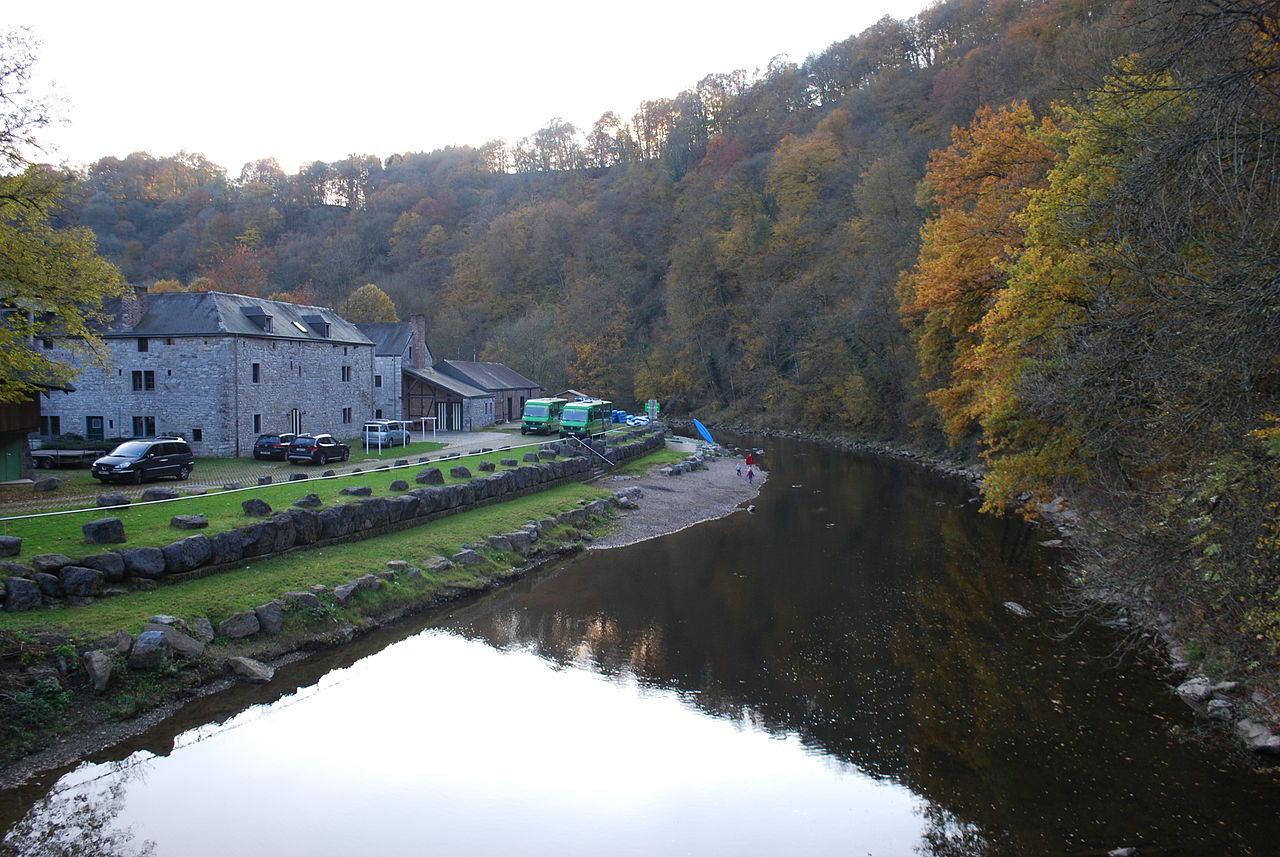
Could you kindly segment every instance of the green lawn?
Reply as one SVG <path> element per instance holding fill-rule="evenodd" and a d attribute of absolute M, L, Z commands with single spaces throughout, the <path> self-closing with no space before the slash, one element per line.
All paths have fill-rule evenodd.
<path fill-rule="evenodd" d="M 136 633 L 149 616 L 162 613 L 187 618 L 206 617 L 215 623 L 234 612 L 253 608 L 290 590 L 306 589 L 315 584 L 334 586 L 375 570 L 384 570 L 389 560 L 401 560 L 417 565 L 436 555 L 451 556 L 465 544 L 480 543 L 490 535 L 515 530 L 530 520 L 539 520 L 578 506 L 581 501 L 607 496 L 609 491 L 588 484 L 574 483 L 437 520 L 402 532 L 335 546 L 245 561 L 244 567 L 195 580 L 162 586 L 155 590 L 105 598 L 83 607 L 13 613 L 0 612 L 0 628 L 26 630 L 40 628 L 58 630 L 80 639 L 109 635 L 121 627 Z M 418 587 L 417 597 L 470 577 L 468 570 L 455 568 L 439 575 L 426 575 L 421 583 L 404 582 L 399 585 Z M 486 550 L 491 559 L 502 567 L 518 564 L 519 557 Z"/>
<path fill-rule="evenodd" d="M 248 498 L 261 498 L 275 510 L 286 510 L 293 502 L 310 493 L 318 494 L 324 506 L 360 499 L 338 494 L 343 487 L 368 485 L 376 496 L 391 496 L 404 492 L 390 490 L 390 483 L 399 479 L 416 488 L 415 475 L 427 467 L 439 467 L 447 484 L 468 480 L 449 476 L 450 467 L 466 466 L 473 476 L 485 475 L 478 469 L 480 461 L 493 461 L 498 470 L 507 469 L 498 463 L 501 459 L 521 459 L 520 451 L 507 450 L 417 464 L 380 470 L 322 478 L 325 467 L 285 465 L 274 479 L 285 479 L 289 473 L 307 473 L 308 479 L 248 487 L 232 491 L 216 489 L 205 494 L 185 495 L 175 500 L 104 509 L 96 508 L 53 514 L 0 518 L 0 533 L 23 538 L 22 553 L 15 561 L 46 553 L 59 553 L 74 557 L 120 547 L 163 546 L 193 533 L 169 525 L 175 515 L 205 514 L 210 526 L 194 532 L 209 534 L 230 530 L 255 520 L 246 516 L 241 505 Z M 123 521 L 128 542 L 120 545 L 97 547 L 84 543 L 82 524 L 102 517 L 118 517 Z M 182 483 L 156 482 L 157 486 L 182 488 Z"/>

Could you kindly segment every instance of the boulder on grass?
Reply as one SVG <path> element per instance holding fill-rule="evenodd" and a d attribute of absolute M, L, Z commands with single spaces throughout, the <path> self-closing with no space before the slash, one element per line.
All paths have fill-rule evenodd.
<path fill-rule="evenodd" d="M 250 498 L 241 504 L 245 515 L 255 517 L 266 517 L 272 514 L 272 509 L 269 504 L 259 498 Z"/>
<path fill-rule="evenodd" d="M 255 611 L 249 610 L 233 614 L 218 624 L 218 633 L 229 639 L 239 639 L 257 634 L 260 629 L 260 624 Z"/>

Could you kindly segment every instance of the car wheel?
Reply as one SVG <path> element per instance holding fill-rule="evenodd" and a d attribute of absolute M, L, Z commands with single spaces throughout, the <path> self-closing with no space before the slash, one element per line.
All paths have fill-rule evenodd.
<path fill-rule="evenodd" d="M 189 477 L 192 469 L 190 465 L 182 465 L 179 469 L 177 475 L 177 479 L 181 481 L 186 481 Z"/>

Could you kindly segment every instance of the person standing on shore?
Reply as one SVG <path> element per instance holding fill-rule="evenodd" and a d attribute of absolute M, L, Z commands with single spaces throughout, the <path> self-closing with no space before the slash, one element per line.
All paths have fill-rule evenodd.
<path fill-rule="evenodd" d="M 749 465 L 747 472 L 747 480 L 749 484 L 752 484 L 754 475 L 754 470 Z"/>
<path fill-rule="evenodd" d="M 748 452 L 746 456 L 745 463 L 749 469 L 753 466 L 754 462 L 754 457 L 752 452 Z"/>

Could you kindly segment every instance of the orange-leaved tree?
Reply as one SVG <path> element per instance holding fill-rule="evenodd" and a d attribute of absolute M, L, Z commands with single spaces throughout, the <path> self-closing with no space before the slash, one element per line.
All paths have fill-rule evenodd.
<path fill-rule="evenodd" d="M 1049 119 L 1038 119 L 1024 101 L 1000 109 L 982 108 L 968 127 L 953 129 L 951 145 L 932 154 L 920 191 L 936 212 L 922 226 L 920 255 L 914 267 L 903 274 L 898 285 L 898 297 L 904 321 L 912 332 L 930 401 L 940 410 L 948 436 L 957 442 L 970 434 L 981 417 L 982 372 L 975 360 L 980 324 L 1006 283 L 1005 265 L 1021 251 L 1024 230 L 1016 217 L 1026 205 L 1028 191 L 1043 187 L 1055 155 L 1050 140 L 1057 130 Z"/>

